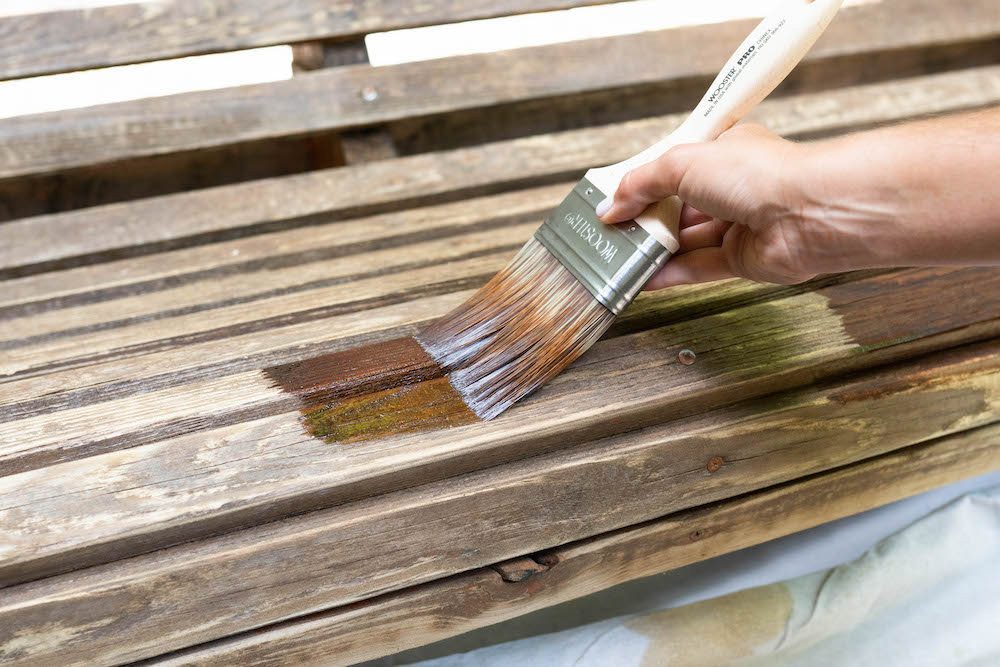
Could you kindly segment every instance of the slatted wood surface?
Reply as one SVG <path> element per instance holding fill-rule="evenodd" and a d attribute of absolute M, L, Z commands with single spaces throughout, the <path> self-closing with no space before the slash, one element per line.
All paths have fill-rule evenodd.
<path fill-rule="evenodd" d="M 446 413 L 409 414 L 445 385 L 430 366 L 401 359 L 394 372 L 415 398 L 388 411 L 388 420 L 422 429 L 337 440 L 312 437 L 300 410 L 373 388 L 362 370 L 306 400 L 274 380 L 293 369 L 317 368 L 324 356 L 380 343 L 365 355 L 386 365 L 416 328 L 454 307 L 505 263 L 587 167 L 627 157 L 670 131 L 684 115 L 661 115 L 56 213 L 0 223 L 0 662 L 19 664 L 347 664 L 445 637 L 619 583 L 758 542 L 1000 466 L 1000 271 L 989 268 L 903 268 L 825 276 L 801 286 L 758 285 L 736 280 L 640 296 L 602 341 L 551 384 L 495 421 L 444 426 Z M 375 106 L 354 99 L 376 70 L 353 65 L 305 74 L 288 82 L 0 121 L 0 173 L 12 179 L 76 166 L 324 129 L 337 129 L 619 87 L 655 92 L 666 81 L 712 75 L 749 25 L 736 23 L 381 69 Z M 947 53 L 945 69 L 924 61 L 912 77 L 879 80 L 851 71 L 834 87 L 803 79 L 760 107 L 755 118 L 787 137 L 807 138 L 1000 103 L 1000 64 L 989 62 L 1000 28 L 990 3 L 889 0 L 846 9 L 810 57 L 824 72 L 855 57 L 912 64 L 913 53 Z M 299 39 L 351 38 L 373 29 L 564 6 L 571 3 L 422 3 L 409 14 L 388 11 L 407 2 L 363 3 L 364 11 L 318 16 L 309 3 L 223 3 L 197 32 L 171 30 L 212 3 L 176 3 L 143 15 L 132 4 L 89 14 L 73 41 L 47 43 L 36 60 L 24 57 L 24 42 L 7 42 L 6 77 Z M 55 35 L 80 14 L 59 13 L 0 20 L 0 29 Z M 252 36 L 239 30 L 252 5 L 273 29 Z M 677 363 L 682 348 L 698 353 L 694 366 Z M 453 95 L 477 75 L 466 102 Z M 156 35 L 143 50 L 134 35 Z M 658 58 L 636 58 L 628 44 Z"/>
<path fill-rule="evenodd" d="M 126 3 L 105 7 L 64 10 L 0 18 L 0 78 L 13 78 L 87 69 L 207 53 L 316 40 L 344 40 L 374 32 L 614 2 L 610 0 L 442 0 L 416 3 L 401 0 L 331 3 L 324 0 L 226 0 L 211 2 L 175 0 L 168 3 Z"/>
<path fill-rule="evenodd" d="M 645 33 L 374 68 L 368 65 L 347 66 L 312 72 L 286 81 L 139 100 L 60 113 L 21 117 L 5 122 L 5 143 L 0 154 L 0 179 L 29 175 L 93 164 L 324 130 L 349 128 L 463 109 L 482 107 L 611 88 L 620 89 L 672 79 L 700 78 L 710 80 L 756 22 L 738 21 L 730 23 Z M 846 8 L 807 56 L 806 63 L 869 52 L 890 52 L 915 48 L 996 39 L 1000 34 L 1000 18 L 991 3 L 975 0 L 952 0 L 946 13 L 935 0 L 894 0 Z M 360 93 L 365 88 L 375 89 L 378 98 L 367 102 Z"/>

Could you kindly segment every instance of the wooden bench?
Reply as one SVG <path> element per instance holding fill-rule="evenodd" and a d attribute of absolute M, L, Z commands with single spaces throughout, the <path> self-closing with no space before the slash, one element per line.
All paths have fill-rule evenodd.
<path fill-rule="evenodd" d="M 366 383 L 364 368 L 312 402 L 276 386 L 275 376 L 330 354 L 384 342 L 367 356 L 388 363 L 396 342 L 459 303 L 504 264 L 587 167 L 625 158 L 675 128 L 754 21 L 740 21 L 381 67 L 367 64 L 362 37 L 374 31 L 592 4 L 568 0 L 332 4 L 321 0 L 178 2 L 0 17 L 0 78 L 14 78 L 282 43 L 295 43 L 298 75 L 283 81 L 0 120 L 0 615 L 0 662 L 24 665 L 347 664 L 430 642 L 635 579 L 760 542 L 1000 467 L 1000 269 L 898 269 L 825 276 L 798 287 L 726 282 L 644 294 L 595 347 L 555 381 L 493 422 L 447 425 L 399 411 L 382 437 L 313 437 L 301 409 L 340 403 L 351 391 L 400 390 Z M 800 67 L 754 116 L 779 134 L 804 139 L 1000 103 L 1000 16 L 991 0 L 885 0 L 846 7 Z M 440 380 L 400 361 L 399 376 L 422 381 L 402 389 L 429 392 Z M 677 363 L 683 347 L 697 353 L 693 366 Z"/>

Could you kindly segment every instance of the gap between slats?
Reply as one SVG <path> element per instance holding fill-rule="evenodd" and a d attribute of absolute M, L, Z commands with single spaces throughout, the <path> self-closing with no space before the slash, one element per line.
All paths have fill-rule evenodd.
<path fill-rule="evenodd" d="M 755 24 L 752 20 L 498 52 L 384 67 L 348 66 L 310 73 L 288 81 L 166 97 L 74 111 L 10 119 L 0 124 L 4 150 L 0 155 L 0 178 L 11 178 L 133 158 L 334 129 L 345 129 L 520 100 L 538 99 L 701 76 L 710 77 Z M 944 14 L 933 0 L 901 0 L 846 8 L 807 57 L 806 63 L 864 52 L 884 52 L 923 46 L 992 39 L 1000 32 L 1000 18 L 977 0 L 954 0 Z M 368 102 L 358 92 L 371 87 L 380 94 Z"/>

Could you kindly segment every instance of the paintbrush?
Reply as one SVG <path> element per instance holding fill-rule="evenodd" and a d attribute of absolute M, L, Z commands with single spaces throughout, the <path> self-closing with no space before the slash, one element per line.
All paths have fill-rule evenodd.
<path fill-rule="evenodd" d="M 464 303 L 416 335 L 418 341 L 443 370 L 467 404 L 481 419 L 491 419 L 556 375 L 597 341 L 646 283 L 678 249 L 678 225 L 682 202 L 675 196 L 652 205 L 633 221 L 611 226 L 601 223 L 594 212 L 598 203 L 616 191 L 623 176 L 632 169 L 652 161 L 677 144 L 714 140 L 739 120 L 774 89 L 802 58 L 833 18 L 843 0 L 788 0 L 762 21 L 733 54 L 689 118 L 668 137 L 631 158 L 606 167 L 590 169 L 508 265 Z"/>

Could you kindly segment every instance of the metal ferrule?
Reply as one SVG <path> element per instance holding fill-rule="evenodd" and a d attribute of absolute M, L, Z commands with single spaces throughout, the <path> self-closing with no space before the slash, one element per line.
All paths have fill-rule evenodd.
<path fill-rule="evenodd" d="M 665 264 L 671 253 L 634 222 L 606 225 L 596 218 L 595 208 L 606 196 L 584 177 L 534 234 L 535 238 L 609 310 L 616 316 L 629 305 L 647 281 Z"/>

